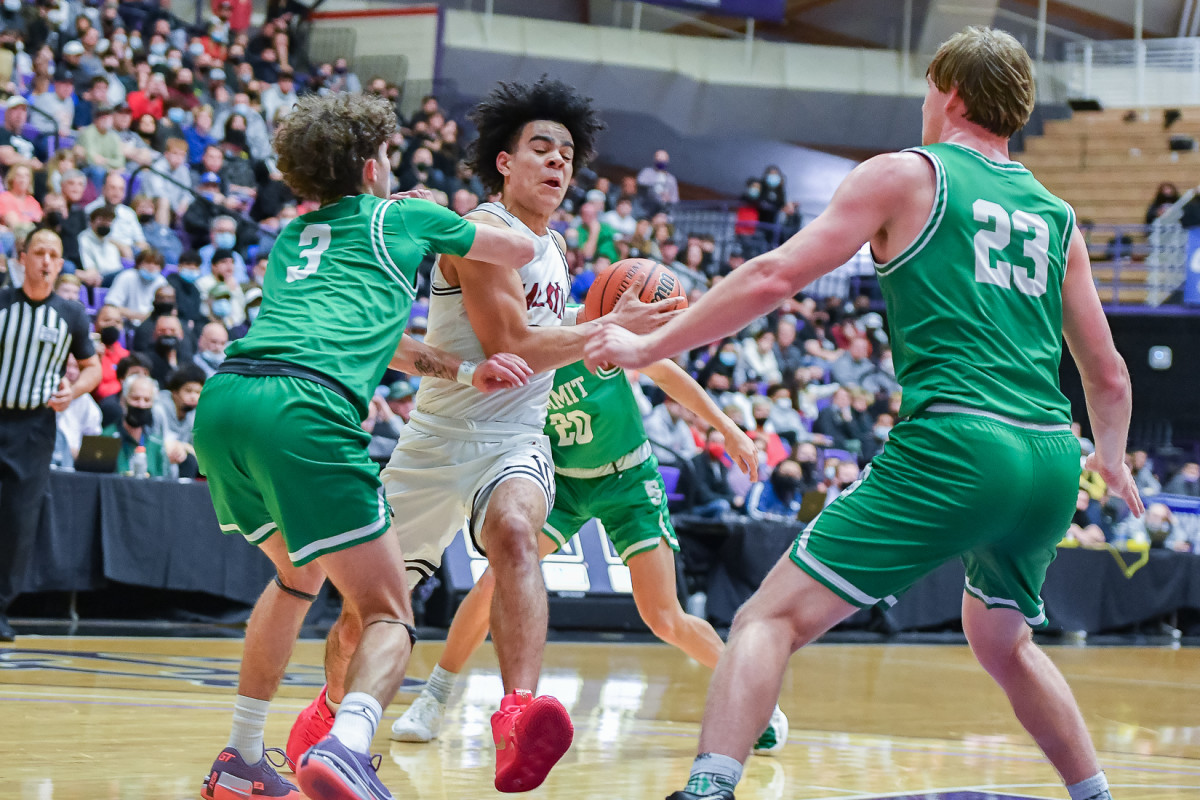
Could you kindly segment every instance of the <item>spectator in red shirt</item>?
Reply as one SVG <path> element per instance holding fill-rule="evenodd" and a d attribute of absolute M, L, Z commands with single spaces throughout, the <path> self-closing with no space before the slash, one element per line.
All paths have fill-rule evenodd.
<path fill-rule="evenodd" d="M 129 355 L 129 351 L 119 341 L 123 320 L 121 312 L 116 306 L 104 305 L 97 313 L 94 324 L 95 331 L 99 334 L 103 347 L 100 361 L 102 373 L 101 381 L 94 392 L 95 399 L 100 400 L 120 392 L 121 384 L 116 372 L 118 362 Z"/>
<path fill-rule="evenodd" d="M 127 104 L 132 115 L 135 119 L 147 114 L 153 116 L 155 120 L 162 119 L 164 112 L 164 102 L 168 96 L 168 90 L 164 76 L 157 72 L 152 72 L 148 79 L 145 89 L 129 93 L 127 97 Z"/>

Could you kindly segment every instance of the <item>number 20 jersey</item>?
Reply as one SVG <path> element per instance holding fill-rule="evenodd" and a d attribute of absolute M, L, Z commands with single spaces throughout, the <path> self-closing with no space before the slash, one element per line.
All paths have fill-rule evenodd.
<path fill-rule="evenodd" d="M 540 434 L 544 424 L 549 393 L 554 380 L 554 371 L 533 375 L 525 386 L 485 394 L 455 381 L 428 377 L 422 379 L 416 398 L 416 410 L 425 414 L 470 421 L 477 425 L 497 424 L 526 429 Z M 540 237 L 497 202 L 478 205 L 472 215 L 485 211 L 536 242 L 538 255 L 518 270 L 526 296 L 527 321 L 530 326 L 554 327 L 562 323 L 570 288 L 566 258 L 550 231 Z M 468 360 L 481 361 L 487 357 L 467 315 L 460 286 L 449 286 L 438 265 L 433 271 L 426 343 Z"/>
<path fill-rule="evenodd" d="M 646 442 L 642 418 L 634 394 L 622 368 L 601 369 L 592 374 L 581 361 L 558 368 L 550 396 L 545 433 L 550 441 L 555 468 L 597 468 L 618 460 Z"/>
<path fill-rule="evenodd" d="M 935 402 L 960 405 L 1035 424 L 1060 424 L 1070 421 L 1070 404 L 1059 387 L 1058 373 L 1062 352 L 1062 286 L 1075 216 L 1069 204 L 1048 192 L 1021 163 L 992 161 L 973 149 L 953 144 L 937 144 L 910 150 L 928 159 L 935 173 L 936 189 L 932 211 L 922 231 L 904 251 L 886 264 L 875 264 L 887 308 L 896 373 L 903 390 L 901 416 L 911 416 Z"/>

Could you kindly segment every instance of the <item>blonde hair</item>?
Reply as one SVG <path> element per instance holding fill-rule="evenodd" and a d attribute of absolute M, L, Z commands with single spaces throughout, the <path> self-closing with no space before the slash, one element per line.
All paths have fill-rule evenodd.
<path fill-rule="evenodd" d="M 928 67 L 927 75 L 939 91 L 947 92 L 955 86 L 966 107 L 966 118 L 998 136 L 1009 137 L 1025 125 L 1034 107 L 1035 91 L 1032 61 L 1022 45 L 1012 36 L 996 29 L 971 26 L 954 35 L 941 46 Z"/>

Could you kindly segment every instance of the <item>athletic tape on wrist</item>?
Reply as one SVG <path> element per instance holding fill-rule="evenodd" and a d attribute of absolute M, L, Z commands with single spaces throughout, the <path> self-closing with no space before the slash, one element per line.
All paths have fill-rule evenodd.
<path fill-rule="evenodd" d="M 456 381 L 462 384 L 470 386 L 472 383 L 473 376 L 478 366 L 476 362 L 465 360 L 461 362 L 456 375 Z"/>

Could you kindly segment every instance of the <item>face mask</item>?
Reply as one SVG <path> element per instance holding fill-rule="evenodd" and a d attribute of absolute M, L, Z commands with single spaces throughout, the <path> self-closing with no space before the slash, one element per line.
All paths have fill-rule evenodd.
<path fill-rule="evenodd" d="M 22 5 L 21 0 L 4 0 L 4 9 L 10 13 L 16 13 L 20 11 Z"/>
<path fill-rule="evenodd" d="M 738 360 L 737 354 L 729 351 L 723 351 L 719 353 L 718 358 L 722 365 L 731 367 L 736 365 Z"/>
<path fill-rule="evenodd" d="M 170 314 L 175 310 L 175 305 L 173 302 L 159 301 L 153 302 L 153 314 L 161 316 Z"/>
<path fill-rule="evenodd" d="M 799 480 L 793 476 L 783 475 L 776 473 L 771 476 L 770 481 L 773 488 L 778 496 L 791 495 L 799 488 Z"/>
<path fill-rule="evenodd" d="M 188 49 L 188 53 L 194 58 L 202 56 L 205 51 L 202 43 L 197 42 L 189 45 Z"/>
<path fill-rule="evenodd" d="M 758 199 L 760 192 L 759 188 L 749 188 L 746 192 L 746 196 L 752 200 Z"/>
<path fill-rule="evenodd" d="M 232 310 L 232 302 L 228 299 L 219 299 L 212 302 L 211 306 L 213 315 L 219 318 L 223 318 L 229 316 Z"/>
<path fill-rule="evenodd" d="M 178 344 L 178 338 L 174 336 L 164 336 L 159 338 L 155 342 L 156 348 L 161 352 L 167 352 L 176 348 Z"/>
<path fill-rule="evenodd" d="M 105 347 L 110 347 L 118 342 L 120 337 L 120 329 L 116 326 L 110 326 L 99 329 L 99 333 L 101 342 Z"/>
<path fill-rule="evenodd" d="M 172 70 L 176 70 L 180 69 L 182 65 L 182 61 L 177 58 L 169 58 L 166 62 L 166 66 Z"/>
<path fill-rule="evenodd" d="M 244 103 L 239 103 L 234 105 L 233 110 L 234 113 L 245 116 L 249 114 L 251 110 L 250 106 Z"/>
<path fill-rule="evenodd" d="M 891 429 L 881 426 L 876 426 L 873 430 L 875 437 L 881 440 L 887 440 Z"/>
<path fill-rule="evenodd" d="M 824 469 L 824 475 L 827 480 L 831 480 L 835 477 L 836 473 L 836 466 L 830 465 Z"/>
<path fill-rule="evenodd" d="M 130 427 L 139 428 L 150 425 L 153 421 L 153 412 L 152 408 L 128 407 L 125 413 L 125 421 Z"/>
<path fill-rule="evenodd" d="M 63 221 L 62 213 L 56 210 L 46 212 L 43 218 L 43 222 L 45 227 L 56 229 L 60 227 Z"/>
<path fill-rule="evenodd" d="M 236 244 L 236 233 L 222 232 L 217 234 L 216 234 L 214 242 L 218 249 L 233 249 Z"/>
<path fill-rule="evenodd" d="M 655 161 L 655 168 L 661 171 L 665 171 L 669 165 L 669 161 Z"/>
<path fill-rule="evenodd" d="M 181 279 L 188 283 L 194 283 L 200 276 L 200 269 L 181 269 L 177 272 Z"/>
<path fill-rule="evenodd" d="M 150 46 L 150 53 L 157 56 L 164 56 L 167 50 L 167 46 L 165 42 L 153 42 Z"/>
<path fill-rule="evenodd" d="M 185 414 L 193 411 L 198 407 L 194 403 L 192 404 L 185 403 L 180 405 Z"/>
<path fill-rule="evenodd" d="M 720 459 L 724 452 L 724 448 L 723 445 L 717 444 L 708 444 L 706 449 L 711 458 L 714 460 Z"/>
<path fill-rule="evenodd" d="M 335 66 L 335 72 L 339 74 L 345 74 L 349 69 L 345 66 Z"/>
<path fill-rule="evenodd" d="M 784 398 L 780 397 L 775 402 L 776 406 L 782 409 L 791 409 L 791 403 L 790 398 Z"/>
<path fill-rule="evenodd" d="M 128 43 L 131 49 L 136 50 L 141 50 L 143 46 L 143 43 L 140 37 L 135 36 L 130 38 Z"/>
<path fill-rule="evenodd" d="M 234 146 L 240 148 L 244 146 L 246 141 L 246 136 L 245 131 L 237 130 L 231 130 L 226 133 L 225 141 Z"/>
<path fill-rule="evenodd" d="M 247 308 L 246 312 L 248 320 L 252 323 L 255 321 L 260 311 L 259 307 L 252 307 L 248 309 Z"/>
<path fill-rule="evenodd" d="M 112 42 L 115 44 L 127 44 L 128 38 L 125 34 L 121 33 L 116 33 L 112 38 Z"/>
<path fill-rule="evenodd" d="M 225 356 L 223 352 L 202 351 L 200 355 L 211 367 L 218 367 L 223 363 Z"/>
<path fill-rule="evenodd" d="M 138 269 L 139 278 L 145 283 L 152 283 L 159 273 L 155 271 L 142 268 Z"/>
<path fill-rule="evenodd" d="M 186 113 L 184 109 L 177 107 L 173 107 L 168 110 L 167 115 L 169 120 L 177 125 L 182 125 L 186 117 Z"/>
<path fill-rule="evenodd" d="M 222 31 L 216 31 L 211 34 L 211 39 L 215 42 L 220 44 L 224 44 L 227 42 L 228 38 L 227 34 Z"/>
<path fill-rule="evenodd" d="M 102 239 L 106 237 L 110 234 L 111 230 L 111 225 L 98 225 L 94 230 L 95 234 Z"/>
<path fill-rule="evenodd" d="M 768 174 L 764 179 L 764 183 L 768 186 L 773 188 L 779 186 L 781 182 L 781 176 L 777 174 Z"/>

